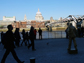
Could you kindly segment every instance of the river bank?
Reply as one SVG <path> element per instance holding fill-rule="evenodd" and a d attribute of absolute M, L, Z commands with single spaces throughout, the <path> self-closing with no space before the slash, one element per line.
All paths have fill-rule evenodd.
<path fill-rule="evenodd" d="M 53 26 L 52 31 L 65 31 L 66 27 L 54 27 Z M 31 29 L 28 28 L 20 28 L 20 32 L 22 32 L 23 29 L 25 29 L 25 31 L 29 31 Z M 6 28 L 4 29 L 0 29 L 0 32 L 3 32 L 1 31 L 5 32 L 9 29 Z M 44 31 L 48 31 L 47 28 L 41 28 L 43 32 Z M 38 31 L 40 29 L 38 28 L 34 28 Z M 15 29 L 15 27 L 13 30 L 14 33 Z"/>

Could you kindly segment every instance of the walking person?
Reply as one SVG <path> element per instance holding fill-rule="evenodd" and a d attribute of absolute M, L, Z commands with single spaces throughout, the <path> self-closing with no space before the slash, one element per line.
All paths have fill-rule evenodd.
<path fill-rule="evenodd" d="M 2 39 L 4 35 L 3 30 L 1 33 L 1 40 L 0 45 L 2 43 Z"/>
<path fill-rule="evenodd" d="M 19 28 L 16 28 L 14 35 L 15 39 L 15 42 L 16 46 L 20 47 L 19 46 L 20 40 L 21 38 L 19 32 Z"/>
<path fill-rule="evenodd" d="M 39 39 L 42 39 L 42 31 L 40 27 L 38 31 L 39 33 Z"/>
<path fill-rule="evenodd" d="M 34 29 L 34 39 L 36 39 L 36 35 L 37 33 L 36 29 Z"/>
<path fill-rule="evenodd" d="M 23 28 L 21 35 L 22 33 L 23 40 L 21 44 L 21 47 L 24 41 L 25 45 L 26 47 L 26 42 L 25 41 L 26 35 L 25 37 L 26 33 L 25 35 L 25 30 Z"/>
<path fill-rule="evenodd" d="M 25 39 L 26 45 L 27 47 L 27 42 L 29 46 L 29 33 L 27 31 L 25 36 L 27 37 Z"/>
<path fill-rule="evenodd" d="M 3 42 L 4 46 L 4 47 L 6 50 L 6 51 L 1 61 L 1 63 L 5 63 L 5 61 L 9 53 L 11 52 L 15 60 L 19 63 L 24 63 L 24 61 L 20 61 L 20 59 L 18 58 L 14 49 L 15 48 L 14 43 L 14 39 L 15 41 L 14 35 L 12 31 L 13 29 L 12 25 L 9 25 L 7 26 L 8 30 L 5 34 L 4 37 L 5 42 Z"/>
<path fill-rule="evenodd" d="M 32 51 L 35 51 L 36 50 L 34 46 L 34 28 L 35 27 L 31 26 L 30 32 L 29 32 L 31 44 L 29 44 L 28 49 L 32 46 Z"/>
<path fill-rule="evenodd" d="M 69 41 L 68 50 L 72 49 L 71 48 L 72 39 L 74 44 L 75 50 L 77 50 L 77 46 L 75 38 L 76 38 L 76 29 L 72 24 L 71 22 L 70 25 L 68 29 Z"/>

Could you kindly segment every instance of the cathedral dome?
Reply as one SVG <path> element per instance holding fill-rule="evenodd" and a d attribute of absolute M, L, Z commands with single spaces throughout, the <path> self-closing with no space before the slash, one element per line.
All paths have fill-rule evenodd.
<path fill-rule="evenodd" d="M 38 13 L 37 11 L 36 15 L 41 15 L 41 13 L 38 8 Z"/>
<path fill-rule="evenodd" d="M 40 11 L 39 12 L 39 8 L 37 14 L 36 12 L 35 20 L 36 20 L 40 21 L 44 19 Z"/>

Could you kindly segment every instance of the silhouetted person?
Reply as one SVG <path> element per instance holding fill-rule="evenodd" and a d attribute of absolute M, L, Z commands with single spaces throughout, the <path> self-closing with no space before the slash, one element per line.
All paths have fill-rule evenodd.
<path fill-rule="evenodd" d="M 4 35 L 3 30 L 1 33 L 1 42 L 2 44 L 2 39 Z"/>
<path fill-rule="evenodd" d="M 78 37 L 81 37 L 81 30 L 82 29 L 78 28 Z"/>
<path fill-rule="evenodd" d="M 5 47 L 6 51 L 1 61 L 1 63 L 5 63 L 5 61 L 9 53 L 11 52 L 15 60 L 19 63 L 24 63 L 24 60 L 23 62 L 18 59 L 20 58 L 18 58 L 14 49 L 15 48 L 14 43 L 14 39 L 15 41 L 14 35 L 12 31 L 13 29 L 12 25 L 8 25 L 8 27 L 7 25 L 8 31 L 6 32 L 4 37 L 5 41 L 3 44 L 4 44 L 4 49 Z"/>
<path fill-rule="evenodd" d="M 36 29 L 34 29 L 34 39 L 36 39 L 36 33 L 37 33 Z"/>
<path fill-rule="evenodd" d="M 26 37 L 25 40 L 27 46 L 27 41 L 29 46 L 29 33 L 27 31 L 25 37 Z"/>
<path fill-rule="evenodd" d="M 81 29 L 82 34 L 82 38 L 84 35 L 84 29 L 83 25 Z"/>
<path fill-rule="evenodd" d="M 38 31 L 39 33 L 39 39 L 42 39 L 42 31 L 40 27 Z"/>
<path fill-rule="evenodd" d="M 68 38 L 68 30 L 67 32 L 68 28 L 68 26 L 66 30 L 65 29 L 66 34 L 66 38 Z"/>
<path fill-rule="evenodd" d="M 36 49 L 34 47 L 34 28 L 35 27 L 31 26 L 30 32 L 29 32 L 31 44 L 29 44 L 28 49 L 32 46 L 32 50 L 35 51 Z"/>
<path fill-rule="evenodd" d="M 83 37 L 83 30 L 84 28 L 82 26 L 81 28 L 81 37 Z"/>
<path fill-rule="evenodd" d="M 21 44 L 21 47 L 24 41 L 26 47 L 26 45 L 27 45 L 25 41 L 26 39 L 26 38 L 25 34 L 26 36 L 25 31 L 23 28 L 21 35 L 22 33 L 23 40 Z"/>
<path fill-rule="evenodd" d="M 20 47 L 19 46 L 20 40 L 21 38 L 19 32 L 19 28 L 16 28 L 14 35 L 15 37 L 15 42 L 16 46 Z"/>
<path fill-rule="evenodd" d="M 72 27 L 72 23 L 70 23 L 70 25 L 68 29 L 69 41 L 68 50 L 72 49 L 71 48 L 71 44 L 73 39 L 74 46 L 77 51 L 77 46 L 75 38 L 76 38 L 76 29 L 73 25 Z"/>

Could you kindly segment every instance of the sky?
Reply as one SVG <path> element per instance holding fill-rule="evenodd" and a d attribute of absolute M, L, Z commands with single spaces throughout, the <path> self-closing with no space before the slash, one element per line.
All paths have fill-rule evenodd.
<path fill-rule="evenodd" d="M 52 19 L 59 19 L 60 17 L 65 18 L 69 15 L 84 15 L 84 0 L 0 0 L 0 20 L 3 20 L 3 16 L 10 17 L 11 17 L 15 16 L 16 18 L 16 20 L 24 20 L 24 16 L 26 15 L 28 20 L 35 20 L 36 13 L 38 10 L 39 7 L 40 13 L 41 11 L 43 18 L 44 16 L 44 20 L 49 20 L 51 16 L 52 17 L 54 18 Z"/>

